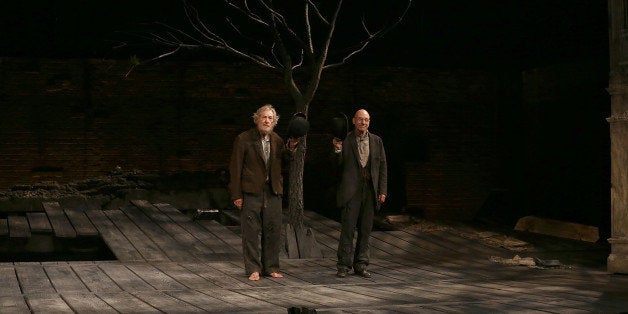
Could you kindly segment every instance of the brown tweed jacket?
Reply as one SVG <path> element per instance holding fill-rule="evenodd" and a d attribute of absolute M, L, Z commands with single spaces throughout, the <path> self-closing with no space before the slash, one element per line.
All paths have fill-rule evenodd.
<path fill-rule="evenodd" d="M 251 193 L 255 195 L 260 195 L 266 182 L 267 173 L 274 194 L 279 195 L 283 194 L 282 164 L 286 158 L 290 156 L 290 152 L 285 147 L 283 139 L 276 132 L 271 132 L 270 137 L 270 144 L 271 144 L 269 161 L 270 169 L 267 170 L 263 155 L 261 139 L 261 136 L 257 128 L 253 128 L 238 135 L 235 139 L 229 167 L 230 173 L 230 178 L 229 189 L 232 201 L 243 197 L 243 193 Z"/>

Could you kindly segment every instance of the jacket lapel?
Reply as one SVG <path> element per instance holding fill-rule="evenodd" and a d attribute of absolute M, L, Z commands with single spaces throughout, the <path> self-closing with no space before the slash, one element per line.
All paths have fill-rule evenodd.
<path fill-rule="evenodd" d="M 263 149 L 261 142 L 261 136 L 259 133 L 259 131 L 255 130 L 252 137 L 253 139 L 255 150 L 257 154 L 261 161 L 262 165 L 264 164 L 264 160 Z"/>
<path fill-rule="evenodd" d="M 358 165 L 360 165 L 360 160 L 358 148 L 357 143 L 357 136 L 354 131 L 353 133 L 352 131 L 351 136 L 349 136 L 348 135 L 347 140 L 351 141 L 349 143 L 355 159 Z"/>

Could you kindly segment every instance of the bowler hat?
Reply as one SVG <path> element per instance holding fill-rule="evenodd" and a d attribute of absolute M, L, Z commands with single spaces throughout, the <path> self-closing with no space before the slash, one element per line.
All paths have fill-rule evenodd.
<path fill-rule="evenodd" d="M 332 120 L 331 130 L 334 137 L 339 139 L 344 140 L 348 132 L 348 123 L 346 115 L 345 116 L 342 112 L 340 117 L 334 117 Z"/>
<path fill-rule="evenodd" d="M 288 137 L 299 138 L 307 134 L 310 125 L 306 118 L 305 114 L 300 112 L 296 112 L 293 116 L 289 122 L 288 127 L 287 133 Z"/>

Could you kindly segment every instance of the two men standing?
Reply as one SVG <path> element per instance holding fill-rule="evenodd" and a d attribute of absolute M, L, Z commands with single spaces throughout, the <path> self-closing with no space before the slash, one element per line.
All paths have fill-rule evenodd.
<path fill-rule="evenodd" d="M 249 276 L 249 280 L 256 281 L 260 279 L 260 274 L 278 278 L 284 277 L 279 271 L 279 259 L 280 237 L 282 225 L 282 200 L 283 188 L 282 165 L 296 148 L 299 141 L 290 137 L 285 145 L 283 139 L 273 131 L 279 118 L 272 105 L 263 105 L 252 115 L 256 127 L 242 133 L 235 140 L 229 168 L 231 177 L 229 188 L 234 205 L 241 210 L 241 222 L 245 271 Z M 332 142 L 336 153 L 341 174 L 341 180 L 337 195 L 337 202 L 342 211 L 342 228 L 338 248 L 337 277 L 345 277 L 352 267 L 355 274 L 365 277 L 372 277 L 367 270 L 370 256 L 369 241 L 375 211 L 386 200 L 387 170 L 386 158 L 383 143 L 380 137 L 369 132 L 370 116 L 366 110 L 360 108 L 352 119 L 355 129 L 343 140 L 335 137 Z M 354 251 L 353 241 L 356 225 L 358 229 L 357 245 Z"/>

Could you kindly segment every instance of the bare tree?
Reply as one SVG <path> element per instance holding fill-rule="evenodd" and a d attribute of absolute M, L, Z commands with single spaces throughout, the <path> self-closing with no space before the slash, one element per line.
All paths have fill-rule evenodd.
<path fill-rule="evenodd" d="M 280 74 L 284 84 L 295 105 L 295 111 L 306 115 L 319 85 L 323 71 L 346 64 L 352 58 L 362 52 L 374 41 L 382 37 L 402 21 L 412 4 L 412 0 L 402 0 L 372 1 L 380 7 L 371 10 L 371 16 L 364 9 L 365 5 L 355 0 L 215 0 L 224 6 L 219 9 L 222 19 L 204 19 L 196 8 L 187 1 L 182 1 L 187 25 L 175 26 L 159 22 L 160 29 L 143 36 L 164 47 L 168 47 L 168 51 L 146 62 L 167 57 L 176 53 L 182 49 L 205 48 L 221 51 L 246 60 Z M 306 145 L 305 136 L 300 143 L 289 171 L 289 223 L 295 231 L 303 234 L 303 174 Z M 341 40 L 332 42 L 341 27 L 345 33 Z M 307 246 L 299 243 L 299 248 Z"/>

